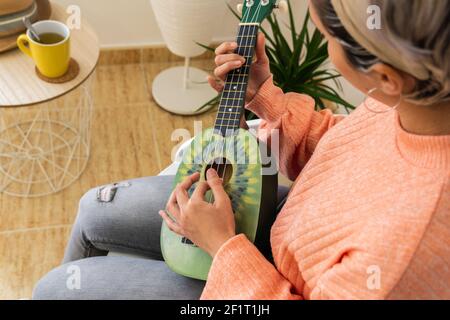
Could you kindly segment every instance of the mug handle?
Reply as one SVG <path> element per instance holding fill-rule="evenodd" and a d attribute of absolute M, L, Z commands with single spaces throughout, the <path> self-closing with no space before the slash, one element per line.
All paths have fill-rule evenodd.
<path fill-rule="evenodd" d="M 23 34 L 19 36 L 17 40 L 17 44 L 20 50 L 25 54 L 32 58 L 32 54 L 30 49 L 29 46 L 29 40 L 26 34 Z"/>

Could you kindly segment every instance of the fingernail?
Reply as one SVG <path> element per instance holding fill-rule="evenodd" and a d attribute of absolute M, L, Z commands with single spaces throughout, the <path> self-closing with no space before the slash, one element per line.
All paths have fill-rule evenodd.
<path fill-rule="evenodd" d="M 217 177 L 217 172 L 213 169 L 209 169 L 207 172 L 207 178 L 209 179 Z"/>
<path fill-rule="evenodd" d="M 236 42 L 232 42 L 234 43 L 231 43 L 231 47 L 233 48 L 237 48 L 238 44 Z"/>
<path fill-rule="evenodd" d="M 240 66 L 244 63 L 240 61 L 237 61 L 233 63 L 235 64 L 233 65 L 238 66 Z"/>

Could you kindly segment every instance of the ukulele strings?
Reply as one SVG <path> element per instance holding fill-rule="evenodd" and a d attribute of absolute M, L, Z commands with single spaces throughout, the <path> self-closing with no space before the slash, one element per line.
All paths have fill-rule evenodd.
<path fill-rule="evenodd" d="M 243 35 L 244 41 L 244 56 L 248 59 L 252 58 L 247 58 L 253 49 L 248 43 L 249 40 L 252 45 L 252 39 L 251 34 L 253 26 L 244 25 L 244 30 Z M 239 81 L 240 77 L 247 77 L 246 81 L 249 81 L 249 73 L 247 69 L 251 69 L 251 61 L 245 61 L 249 66 L 243 66 L 240 73 L 235 71 L 232 74 L 231 78 L 231 82 L 234 83 L 236 74 L 237 76 L 236 82 L 239 86 Z M 225 135 L 233 126 L 236 121 L 240 121 L 240 114 L 237 114 L 233 120 L 228 119 L 225 128 Z M 261 3 L 259 3 L 258 7 L 254 13 L 252 18 L 250 19 L 250 23 L 254 23 L 262 7 Z M 225 142 L 226 139 L 222 139 L 222 152 L 225 157 L 228 149 L 225 150 L 226 143 Z M 226 173 L 227 162 L 225 158 L 225 162 L 221 179 L 224 180 Z M 236 97 L 241 90 L 235 90 L 233 94 L 233 98 L 230 100 L 234 101 L 237 100 Z M 213 202 L 212 201 L 212 191 L 209 196 L 209 203 Z M 217 172 L 220 173 L 220 162 L 217 167 Z M 221 120 L 222 124 L 219 126 L 222 127 L 225 120 L 224 117 Z M 242 38 L 240 42 L 240 46 L 242 46 Z M 249 9 L 246 14 L 250 12 Z M 257 39 L 257 32 L 256 34 L 256 41 Z M 222 95 L 222 99 L 224 95 Z M 244 97 L 245 100 L 245 94 Z"/>
<path fill-rule="evenodd" d="M 211 143 L 214 139 L 214 134 L 212 134 L 208 143 L 209 143 L 208 148 L 207 155 L 213 155 L 211 150 L 213 145 L 213 143 Z M 220 112 L 220 108 L 225 106 L 222 105 L 222 103 L 224 98 L 224 94 L 222 94 L 221 99 L 219 103 L 219 114 Z M 221 119 L 221 124 L 219 124 L 219 131 L 223 126 L 224 118 Z M 243 20 L 245 20 L 245 19 L 249 13 L 249 11 L 244 15 Z M 217 149 L 217 145 L 214 145 L 214 149 L 216 150 Z M 232 82 L 234 79 L 234 74 L 233 77 L 231 80 Z M 206 157 L 207 159 L 209 158 L 207 157 Z M 228 127 L 227 128 L 228 130 Z"/>
<path fill-rule="evenodd" d="M 253 48 L 249 46 L 248 41 L 252 44 L 251 39 L 252 26 L 244 26 L 244 30 L 243 34 L 244 42 L 243 44 L 241 39 L 240 46 L 244 45 L 244 49 L 243 56 L 246 57 L 250 54 Z M 235 76 L 237 76 L 236 82 L 239 86 L 240 80 L 239 82 L 240 77 L 248 77 L 247 72 L 247 68 L 251 68 L 251 62 L 248 66 L 244 66 L 241 70 L 242 71 L 239 75 L 239 72 L 233 72 L 231 82 L 235 84 Z M 233 127 L 236 122 L 240 120 L 240 114 L 235 116 L 236 118 L 227 120 L 227 124 L 225 127 L 225 133 Z M 256 22 L 256 18 L 261 8 L 261 2 L 250 20 L 250 23 Z M 233 98 L 230 100 L 234 101 L 237 100 L 236 97 L 238 94 L 239 90 L 235 90 L 233 94 Z M 225 156 L 228 149 L 224 151 L 225 144 L 224 139 L 222 145 L 222 152 Z M 225 177 L 226 171 L 226 164 L 225 162 L 222 177 L 222 181 Z M 220 173 L 220 162 L 218 165 L 218 170 Z M 222 125 L 225 120 L 222 117 Z"/>
<path fill-rule="evenodd" d="M 213 156 L 218 153 L 218 148 L 222 148 L 222 153 L 223 151 L 223 138 L 222 141 L 222 146 L 219 147 L 220 143 L 220 141 L 214 141 L 215 139 L 215 130 L 211 132 L 211 137 L 209 138 L 208 145 L 204 159 L 205 159 L 203 163 L 208 164 L 209 159 Z M 221 108 L 225 107 L 223 103 L 222 103 L 224 98 L 224 94 L 222 94 L 221 99 L 219 103 L 219 114 L 221 110 Z M 218 123 L 218 129 L 216 130 L 221 130 L 223 126 L 224 118 L 222 118 L 220 123 Z M 244 16 L 242 20 L 244 20 L 249 17 L 248 16 L 250 12 L 251 11 L 247 11 Z M 231 83 L 234 79 L 234 75 L 233 74 L 232 76 Z M 244 26 L 244 30 L 246 33 L 246 30 Z M 213 162 L 216 159 L 212 159 Z M 211 199 L 207 202 L 211 202 Z M 228 131 L 228 127 L 227 125 L 227 129 Z M 219 170 L 219 165 L 218 168 Z"/>

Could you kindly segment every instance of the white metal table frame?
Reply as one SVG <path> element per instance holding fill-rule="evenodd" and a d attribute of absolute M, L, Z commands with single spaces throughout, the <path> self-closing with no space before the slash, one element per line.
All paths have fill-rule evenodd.
<path fill-rule="evenodd" d="M 0 192 L 13 196 L 22 197 L 38 197 L 52 194 L 64 189 L 77 180 L 86 168 L 90 155 L 91 122 L 93 110 L 93 100 L 91 92 L 92 76 L 76 89 L 79 95 L 78 100 L 74 106 L 61 106 L 57 100 L 44 103 L 36 106 L 11 109 L 0 108 Z"/>

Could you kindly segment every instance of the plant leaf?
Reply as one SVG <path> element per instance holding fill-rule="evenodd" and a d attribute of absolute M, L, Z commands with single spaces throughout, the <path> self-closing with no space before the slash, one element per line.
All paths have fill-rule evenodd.
<path fill-rule="evenodd" d="M 316 109 L 320 110 L 326 108 L 326 100 L 342 106 L 348 111 L 355 107 L 341 97 L 338 91 L 342 92 L 342 86 L 339 80 L 340 74 L 328 66 L 328 43 L 324 37 L 317 28 L 309 28 L 310 17 L 309 12 L 306 13 L 301 28 L 297 31 L 292 3 L 288 1 L 289 21 L 286 26 L 280 22 L 275 14 L 270 15 L 267 20 L 269 28 L 261 28 L 260 30 L 265 36 L 267 40 L 266 52 L 270 62 L 270 68 L 273 75 L 274 84 L 278 86 L 285 92 L 295 92 L 309 95 L 316 101 Z M 196 111 L 201 111 L 208 107 L 220 104 L 220 94 L 202 106 Z M 292 40 L 292 45 L 286 38 L 282 31 L 281 25 L 289 29 Z M 240 15 L 227 3 L 228 8 L 237 19 L 241 19 Z M 246 110 L 247 120 L 257 116 Z M 210 51 L 214 51 L 213 47 L 197 44 Z M 330 86 L 333 82 L 337 89 Z"/>
<path fill-rule="evenodd" d="M 208 51 L 215 52 L 215 48 L 213 48 L 209 46 L 202 44 L 198 42 L 196 42 L 196 44 L 205 49 Z"/>

